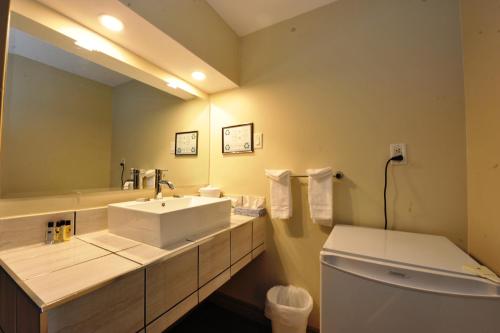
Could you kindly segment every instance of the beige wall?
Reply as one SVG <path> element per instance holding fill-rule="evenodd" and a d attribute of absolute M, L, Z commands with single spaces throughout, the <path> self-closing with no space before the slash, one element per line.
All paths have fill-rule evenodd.
<path fill-rule="evenodd" d="M 497 146 L 500 141 L 500 97 L 498 90 L 500 83 L 500 45 L 498 41 L 500 36 L 498 23 L 500 19 L 500 7 L 498 1 L 492 0 L 462 0 L 463 39 L 464 43 L 465 93 L 466 98 L 468 173 L 468 203 L 469 249 L 471 254 L 500 274 L 500 222 L 500 206 L 498 202 L 500 195 L 500 151 Z"/>
<path fill-rule="evenodd" d="M 185 101 L 136 81 L 132 81 L 113 88 L 113 129 L 111 171 L 111 183 L 113 187 L 120 186 L 120 170 L 119 163 L 122 158 L 126 158 L 126 165 L 125 180 L 129 175 L 129 168 L 133 167 L 141 169 L 168 169 L 166 177 L 178 186 L 208 184 L 209 152 L 209 100 L 199 99 Z M 176 156 L 170 153 L 170 142 L 175 140 L 175 132 L 199 130 L 198 147 L 198 156 Z"/>
<path fill-rule="evenodd" d="M 222 186 L 226 192 L 268 194 L 268 183 L 264 176 L 264 168 L 288 168 L 297 173 L 304 173 L 305 169 L 328 166 L 344 171 L 347 178 L 334 184 L 334 222 L 376 227 L 383 227 L 383 173 L 390 143 L 408 143 L 409 165 L 390 169 L 389 204 L 390 225 L 397 230 L 413 231 L 447 236 L 462 248 L 466 248 L 466 185 L 465 126 L 461 38 L 458 1 L 343 0 L 247 36 L 242 41 L 242 88 L 212 96 L 212 110 L 211 183 Z M 289 221 L 274 220 L 268 224 L 267 253 L 225 287 L 225 292 L 262 307 L 267 288 L 278 283 L 289 283 L 305 287 L 313 296 L 315 304 L 310 320 L 312 326 L 319 327 L 319 252 L 331 229 L 313 225 L 308 216 L 307 199 L 307 185 L 293 181 L 294 217 Z M 256 132 L 264 132 L 264 149 L 248 155 L 223 156 L 220 151 L 220 130 L 222 126 L 254 121 Z"/>
<path fill-rule="evenodd" d="M 110 171 L 111 145 L 111 110 L 112 96 L 110 87 L 11 53 L 8 60 L 5 108 L 2 136 L 3 146 L 0 164 L 0 173 L 2 196 L 33 193 L 60 193 L 70 190 L 108 187 Z"/>
<path fill-rule="evenodd" d="M 238 85 L 240 74 L 239 38 L 234 32 L 205 0 L 177 0 L 155 1 L 131 0 L 119 0 L 140 15 L 180 43 Z"/>

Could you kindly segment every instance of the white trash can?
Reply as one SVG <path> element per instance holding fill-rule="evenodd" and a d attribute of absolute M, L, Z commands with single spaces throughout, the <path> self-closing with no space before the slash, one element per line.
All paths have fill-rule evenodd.
<path fill-rule="evenodd" d="M 266 297 L 265 313 L 266 317 L 272 321 L 272 329 L 273 333 L 306 333 L 309 314 L 312 310 L 313 304 L 312 298 L 306 290 L 295 286 L 275 286 L 268 291 Z"/>

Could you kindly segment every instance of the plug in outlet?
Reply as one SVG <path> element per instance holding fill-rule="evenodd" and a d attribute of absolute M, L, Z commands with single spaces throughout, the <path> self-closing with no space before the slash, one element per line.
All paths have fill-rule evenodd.
<path fill-rule="evenodd" d="M 401 161 L 391 161 L 392 166 L 393 165 L 407 165 L 407 161 L 406 144 L 402 143 L 398 144 L 390 144 L 390 157 L 401 155 L 403 156 L 403 160 Z"/>
<path fill-rule="evenodd" d="M 120 162 L 121 163 L 119 164 L 124 166 L 126 162 L 125 158 L 122 158 Z"/>

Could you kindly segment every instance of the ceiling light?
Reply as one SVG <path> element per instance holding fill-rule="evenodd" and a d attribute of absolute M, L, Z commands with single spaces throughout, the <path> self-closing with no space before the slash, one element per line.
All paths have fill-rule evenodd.
<path fill-rule="evenodd" d="M 124 26 L 122 22 L 120 20 L 113 16 L 107 15 L 102 15 L 98 17 L 101 24 L 102 25 L 108 29 L 115 32 L 119 32 L 123 30 Z"/>
<path fill-rule="evenodd" d="M 205 80 L 206 76 L 204 73 L 199 71 L 196 71 L 192 73 L 192 77 L 196 80 L 200 81 Z"/>
<path fill-rule="evenodd" d="M 168 79 L 166 80 L 165 80 L 168 86 L 174 89 L 177 89 L 179 87 L 179 83 L 176 80 L 172 79 Z"/>
<path fill-rule="evenodd" d="M 76 45 L 91 52 L 96 51 L 96 46 L 91 42 L 87 40 L 78 40 L 74 42 L 75 44 Z"/>

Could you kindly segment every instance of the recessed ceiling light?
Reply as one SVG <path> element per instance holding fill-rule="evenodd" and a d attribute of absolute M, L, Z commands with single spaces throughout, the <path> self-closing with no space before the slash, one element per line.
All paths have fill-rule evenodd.
<path fill-rule="evenodd" d="M 167 79 L 165 80 L 168 86 L 174 89 L 177 89 L 179 87 L 179 83 L 176 80 L 172 79 Z"/>
<path fill-rule="evenodd" d="M 196 71 L 192 73 L 192 77 L 196 80 L 200 81 L 205 80 L 206 76 L 204 73 L 199 71 Z"/>
<path fill-rule="evenodd" d="M 123 30 L 124 26 L 122 22 L 117 18 L 113 16 L 109 15 L 101 15 L 100 17 L 99 15 L 99 20 L 102 25 L 108 29 L 115 32 L 119 32 Z"/>

